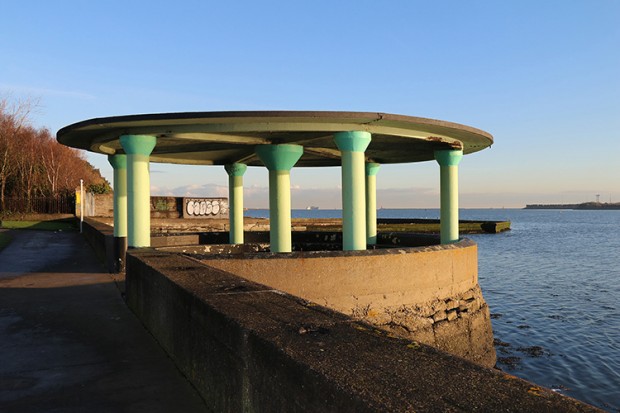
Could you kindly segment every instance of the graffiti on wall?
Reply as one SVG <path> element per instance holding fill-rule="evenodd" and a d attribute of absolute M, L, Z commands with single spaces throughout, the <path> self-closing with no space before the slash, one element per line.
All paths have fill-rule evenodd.
<path fill-rule="evenodd" d="M 183 213 L 184 218 L 228 218 L 228 202 L 227 198 L 184 198 L 183 201 L 184 208 Z"/>

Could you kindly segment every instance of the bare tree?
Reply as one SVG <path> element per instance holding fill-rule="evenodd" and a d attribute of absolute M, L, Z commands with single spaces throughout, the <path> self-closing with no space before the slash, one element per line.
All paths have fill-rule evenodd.
<path fill-rule="evenodd" d="M 21 130 L 26 123 L 27 119 L 32 107 L 31 103 L 27 101 L 18 102 L 17 104 L 10 104 L 7 98 L 0 99 L 0 205 L 4 211 L 6 191 L 9 181 L 16 174 L 18 169 L 14 156 L 18 148 L 19 141 L 18 136 Z"/>
<path fill-rule="evenodd" d="M 59 144 L 47 128 L 33 128 L 28 118 L 32 107 L 28 102 L 12 105 L 4 98 L 0 103 L 0 211 L 6 211 L 6 196 L 25 198 L 30 206 L 32 198 L 39 195 L 54 196 L 71 194 L 78 185 L 81 178 L 89 186 L 95 186 L 100 190 L 109 188 L 109 184 L 96 169 L 85 160 L 83 153 L 75 149 Z"/>

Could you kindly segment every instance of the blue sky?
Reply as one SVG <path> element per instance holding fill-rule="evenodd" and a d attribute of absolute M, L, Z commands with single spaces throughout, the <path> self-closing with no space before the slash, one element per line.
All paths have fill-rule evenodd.
<path fill-rule="evenodd" d="M 39 105 L 32 118 L 35 124 L 56 131 L 66 125 L 93 117 L 157 112 L 241 110 L 333 110 L 385 112 L 447 120 L 483 129 L 493 134 L 496 142 L 490 149 L 464 157 L 460 169 L 460 199 L 462 207 L 521 207 L 527 203 L 591 201 L 600 193 L 602 201 L 620 201 L 620 2 L 616 0 L 476 1 L 260 1 L 104 1 L 5 1 L 0 7 L 0 97 L 38 100 Z M 383 166 L 378 176 L 378 204 L 385 207 L 438 207 L 439 173 L 436 162 L 426 163 Z M 152 194 L 226 195 L 227 176 L 222 167 L 155 165 L 151 167 Z M 339 207 L 339 168 L 299 168 L 292 171 L 293 207 Z M 250 168 L 246 174 L 246 207 L 267 206 L 267 172 L 262 168 Z M 111 181 L 111 168 L 103 155 L 89 154 L 88 159 Z"/>

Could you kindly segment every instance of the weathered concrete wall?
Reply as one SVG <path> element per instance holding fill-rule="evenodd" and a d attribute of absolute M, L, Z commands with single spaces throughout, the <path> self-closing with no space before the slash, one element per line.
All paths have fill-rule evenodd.
<path fill-rule="evenodd" d="M 477 251 L 474 243 L 466 240 L 448 247 L 436 245 L 418 248 L 407 248 L 402 245 L 437 244 L 436 237 L 397 233 L 379 234 L 379 241 L 398 248 L 358 252 L 327 251 L 286 254 L 266 254 L 268 233 L 248 231 L 243 249 L 227 245 L 228 232 L 203 234 L 181 234 L 151 237 L 151 245 L 173 252 L 202 255 L 208 264 L 320 304 L 368 322 L 399 335 L 428 344 L 486 366 L 494 366 L 496 359 L 489 310 L 477 282 Z M 323 232 L 295 232 L 293 241 L 301 244 L 325 247 L 326 242 L 338 243 L 342 234 Z M 102 238 L 100 244 L 108 250 L 106 259 L 109 270 L 113 273 L 115 260 L 111 242 Z M 112 228 L 98 223 L 106 231 L 111 233 Z M 258 255 L 248 253 L 260 251 Z"/>
<path fill-rule="evenodd" d="M 269 253 L 234 255 L 205 255 L 202 259 L 206 264 L 325 306 L 390 330 L 398 334 L 442 349 L 489 367 L 495 365 L 496 359 L 489 310 L 478 285 L 477 272 L 477 245 L 469 240 L 463 240 L 456 244 L 409 248 L 404 247 L 353 252 L 329 251 L 276 254 Z"/>
<path fill-rule="evenodd" d="M 483 367 L 416 342 L 399 338 L 330 310 L 207 266 L 184 256 L 148 249 L 139 249 L 128 252 L 127 269 L 127 293 L 128 303 L 178 366 L 200 392 L 209 408 L 215 412 L 454 412 L 458 411 L 517 412 L 584 412 L 597 410 L 584 404 L 501 372 Z"/>
<path fill-rule="evenodd" d="M 95 215 L 98 216 L 113 217 L 113 194 L 98 194 L 94 196 L 94 201 Z"/>
<path fill-rule="evenodd" d="M 114 244 L 113 227 L 92 218 L 84 218 L 82 228 L 84 236 L 95 252 L 100 261 L 104 263 L 109 272 L 116 272 L 118 267 L 116 261 L 117 259 L 114 248 Z"/>
<path fill-rule="evenodd" d="M 152 196 L 150 199 L 151 218 L 160 219 L 169 219 L 190 218 L 205 219 L 228 220 L 228 202 L 227 198 L 192 198 L 157 196 Z M 86 198 L 85 205 L 89 206 L 84 210 L 85 216 L 102 217 L 106 218 L 113 217 L 113 194 L 99 194 L 85 193 Z M 188 202 L 198 202 L 199 205 L 195 213 L 188 215 L 186 206 Z M 76 216 L 80 216 L 80 205 L 78 201 L 76 204 Z M 205 209 L 200 207 L 201 203 L 205 203 Z M 193 213 L 195 208 L 191 207 Z M 209 207 L 206 207 L 207 202 Z"/>

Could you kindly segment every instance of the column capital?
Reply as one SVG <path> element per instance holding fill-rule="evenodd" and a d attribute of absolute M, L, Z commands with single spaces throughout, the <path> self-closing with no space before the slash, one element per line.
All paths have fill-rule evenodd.
<path fill-rule="evenodd" d="M 256 146 L 255 152 L 269 171 L 289 171 L 297 162 L 301 157 L 303 153 L 303 147 L 299 145 L 289 144 L 280 144 L 276 145 L 260 145 Z"/>
<path fill-rule="evenodd" d="M 365 166 L 366 174 L 368 176 L 376 176 L 379 170 L 381 165 L 377 163 L 372 162 L 368 162 Z"/>
<path fill-rule="evenodd" d="M 232 177 L 235 176 L 243 176 L 247 169 L 247 165 L 240 163 L 234 163 L 232 164 L 228 164 L 224 166 L 225 169 L 228 175 Z"/>
<path fill-rule="evenodd" d="M 133 154 L 149 156 L 156 145 L 156 137 L 149 135 L 122 135 L 120 138 L 120 142 L 123 148 L 127 154 Z"/>
<path fill-rule="evenodd" d="M 334 141 L 341 152 L 349 151 L 350 152 L 365 152 L 366 148 L 367 148 L 371 141 L 371 133 L 364 131 L 348 131 L 346 132 L 338 132 L 334 134 Z"/>
<path fill-rule="evenodd" d="M 438 150 L 434 151 L 434 155 L 435 159 L 439 164 L 441 166 L 458 166 L 463 156 L 463 151 L 455 149 L 453 150 L 447 149 L 449 150 Z"/>
<path fill-rule="evenodd" d="M 108 155 L 108 161 L 114 169 L 127 169 L 127 156 L 124 154 L 116 154 L 114 155 Z"/>

